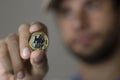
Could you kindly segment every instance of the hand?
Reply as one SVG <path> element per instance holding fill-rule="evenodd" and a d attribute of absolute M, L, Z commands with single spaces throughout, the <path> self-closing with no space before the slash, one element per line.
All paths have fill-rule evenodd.
<path fill-rule="evenodd" d="M 48 66 L 46 52 L 44 51 L 38 50 L 32 51 L 30 47 L 29 46 L 28 42 L 29 38 L 32 35 L 30 34 L 37 31 L 41 31 L 47 34 L 47 27 L 41 23 L 39 22 L 35 22 L 31 24 L 22 24 L 19 28 L 18 33 L 14 34 L 11 34 L 4 39 L 1 39 L 0 42 L 0 80 L 43 80 L 44 77 L 48 70 Z"/>

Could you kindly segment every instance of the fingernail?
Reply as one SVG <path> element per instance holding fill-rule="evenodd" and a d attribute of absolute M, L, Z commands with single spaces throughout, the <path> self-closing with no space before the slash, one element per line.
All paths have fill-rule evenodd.
<path fill-rule="evenodd" d="M 25 75 L 23 75 L 25 74 L 21 71 L 17 73 L 17 78 L 19 79 L 23 79 Z"/>
<path fill-rule="evenodd" d="M 39 30 L 40 28 L 41 27 L 37 24 L 33 24 L 32 26 L 31 24 L 30 31 L 31 33 Z"/>
<path fill-rule="evenodd" d="M 22 57 L 25 58 L 29 58 L 30 52 L 29 48 L 24 48 L 22 53 Z"/>

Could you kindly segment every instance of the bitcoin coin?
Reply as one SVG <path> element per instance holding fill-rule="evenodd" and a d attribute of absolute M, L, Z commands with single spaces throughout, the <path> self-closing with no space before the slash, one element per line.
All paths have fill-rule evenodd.
<path fill-rule="evenodd" d="M 32 50 L 37 50 L 37 49 L 41 50 L 45 50 L 48 46 L 48 36 L 43 32 L 36 32 L 32 33 L 32 34 L 29 40 L 29 44 Z"/>

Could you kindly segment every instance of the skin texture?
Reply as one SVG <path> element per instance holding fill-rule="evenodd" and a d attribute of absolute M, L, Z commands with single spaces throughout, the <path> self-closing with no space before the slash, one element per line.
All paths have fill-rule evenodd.
<path fill-rule="evenodd" d="M 43 80 L 43 79 L 46 74 L 48 70 L 48 66 L 46 53 L 47 52 L 38 50 L 32 51 L 29 47 L 29 46 L 28 42 L 29 38 L 32 33 L 37 31 L 41 31 L 47 34 L 47 30 L 46 26 L 42 24 L 39 22 L 34 22 L 30 24 L 23 24 L 19 27 L 18 32 L 18 33 L 8 35 L 5 39 L 1 39 L 0 42 L 0 80 Z"/>

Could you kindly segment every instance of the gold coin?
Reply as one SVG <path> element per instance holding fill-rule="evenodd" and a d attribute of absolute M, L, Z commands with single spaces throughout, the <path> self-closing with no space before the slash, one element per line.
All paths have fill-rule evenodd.
<path fill-rule="evenodd" d="M 29 44 L 32 50 L 37 50 L 37 49 L 41 50 L 45 50 L 48 46 L 48 36 L 43 32 L 36 32 L 32 33 L 32 34 L 29 40 Z"/>

